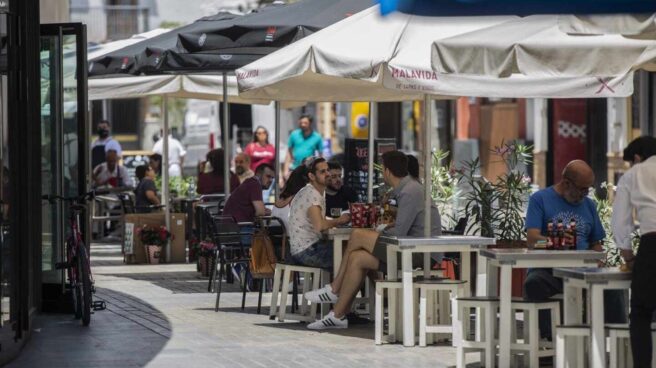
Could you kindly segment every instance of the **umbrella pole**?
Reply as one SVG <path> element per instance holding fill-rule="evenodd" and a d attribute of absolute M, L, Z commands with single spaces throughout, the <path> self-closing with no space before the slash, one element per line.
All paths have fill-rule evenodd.
<path fill-rule="evenodd" d="M 424 145 L 423 149 L 424 157 L 424 234 L 427 238 L 431 236 L 431 204 L 432 206 L 431 189 L 432 185 L 431 178 L 432 149 L 431 138 L 431 124 L 432 102 L 429 95 L 424 95 L 424 114 L 423 118 L 424 134 Z M 430 269 L 430 254 L 424 254 L 424 271 L 426 277 Z"/>
<path fill-rule="evenodd" d="M 171 231 L 170 224 L 170 202 L 169 197 L 170 193 L 169 189 L 169 143 L 168 139 L 169 131 L 169 122 L 168 99 L 168 95 L 163 95 L 162 98 L 163 120 L 163 143 L 162 166 L 162 200 L 165 212 L 165 225 L 168 231 Z M 166 250 L 166 261 L 170 260 L 171 247 L 169 240 Z"/>
<path fill-rule="evenodd" d="M 374 122 L 377 121 L 377 102 L 370 102 L 369 107 L 368 142 L 368 174 L 367 191 L 367 195 L 368 203 L 373 203 L 373 191 L 374 169 L 374 160 L 375 156 L 374 147 L 374 142 L 376 134 L 375 130 L 375 126 Z"/>
<path fill-rule="evenodd" d="M 280 144 L 280 129 L 281 111 L 280 102 L 276 100 L 274 104 L 275 108 L 275 153 L 274 158 L 275 180 L 274 184 L 275 192 L 275 200 L 279 199 L 281 189 L 279 184 L 280 180 L 280 162 L 279 158 Z"/>
<path fill-rule="evenodd" d="M 229 138 L 229 125 L 228 118 L 229 114 L 228 107 L 228 93 L 227 76 L 227 72 L 222 72 L 223 94 L 223 99 L 222 103 L 223 107 L 222 122 L 223 150 L 224 148 L 224 188 L 225 198 L 227 199 L 229 195 L 230 191 L 230 159 Z"/>

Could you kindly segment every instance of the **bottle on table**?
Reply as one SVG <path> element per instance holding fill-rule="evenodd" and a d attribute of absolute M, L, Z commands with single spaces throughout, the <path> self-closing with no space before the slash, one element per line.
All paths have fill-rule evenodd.
<path fill-rule="evenodd" d="M 577 224 L 575 218 L 571 218 L 570 221 L 570 229 L 572 236 L 572 238 L 570 244 L 571 249 L 576 250 L 577 248 L 577 233 L 576 226 Z"/>
<path fill-rule="evenodd" d="M 547 244 L 546 248 L 550 250 L 554 248 L 554 238 L 553 234 L 554 230 L 553 221 L 549 220 L 547 226 Z"/>
<path fill-rule="evenodd" d="M 557 230 L 556 241 L 556 249 L 563 249 L 564 247 L 564 225 L 562 219 L 559 219 L 558 222 L 556 232 Z"/>

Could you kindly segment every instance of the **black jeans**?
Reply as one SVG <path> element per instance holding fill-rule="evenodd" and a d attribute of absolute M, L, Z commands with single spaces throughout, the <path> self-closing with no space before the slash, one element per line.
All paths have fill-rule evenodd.
<path fill-rule="evenodd" d="M 530 269 L 524 284 L 524 298 L 528 300 L 540 301 L 546 300 L 555 295 L 563 293 L 563 283 L 562 279 L 554 277 L 552 273 L 552 269 Z M 624 292 L 620 290 L 604 290 L 604 318 L 606 323 L 626 323 L 626 317 Z M 550 312 L 546 310 L 539 311 L 539 326 L 541 338 L 552 339 Z"/>
<path fill-rule="evenodd" d="M 656 294 L 653 289 L 656 284 L 656 233 L 649 233 L 641 237 L 640 245 L 633 268 L 631 292 L 630 335 L 634 367 L 639 368 L 651 368 L 652 352 L 652 346 L 651 325 L 653 313 L 656 309 Z"/>

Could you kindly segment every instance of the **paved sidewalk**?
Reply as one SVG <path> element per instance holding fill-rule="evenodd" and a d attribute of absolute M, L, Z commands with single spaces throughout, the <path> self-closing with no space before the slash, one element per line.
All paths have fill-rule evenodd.
<path fill-rule="evenodd" d="M 281 323 L 267 319 L 268 308 L 264 307 L 261 315 L 256 315 L 257 293 L 248 293 L 246 312 L 240 310 L 241 294 L 233 284 L 222 295 L 220 312 L 213 312 L 215 294 L 207 294 L 207 280 L 199 278 L 194 265 L 123 265 L 119 246 L 94 244 L 92 248 L 92 267 L 98 291 L 95 297 L 106 301 L 108 309 L 93 314 L 90 328 L 83 327 L 69 315 L 43 315 L 38 317 L 31 340 L 19 358 L 7 366 L 12 368 L 33 367 L 184 367 L 296 367 L 313 368 L 341 366 L 346 367 L 446 367 L 455 365 L 455 349 L 449 346 L 404 348 L 400 345 L 375 346 L 373 340 L 373 324 L 354 326 L 347 330 L 320 332 L 307 331 L 304 324 L 295 322 Z M 268 305 L 269 297 L 265 294 L 263 304 Z"/>

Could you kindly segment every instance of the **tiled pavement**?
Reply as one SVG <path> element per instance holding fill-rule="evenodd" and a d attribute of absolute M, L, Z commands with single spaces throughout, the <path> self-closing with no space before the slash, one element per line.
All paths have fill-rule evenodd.
<path fill-rule="evenodd" d="M 207 280 L 198 278 L 194 265 L 123 265 L 119 246 L 97 244 L 92 247 L 93 270 L 98 291 L 95 298 L 107 301 L 107 310 L 94 313 L 90 328 L 83 327 L 68 315 L 43 315 L 38 317 L 31 340 L 18 359 L 7 366 L 12 368 L 33 367 L 229 367 L 349 367 L 446 367 L 455 365 L 455 349 L 449 346 L 404 348 L 400 345 L 375 346 L 373 342 L 373 324 L 353 326 L 347 330 L 320 332 L 308 331 L 303 324 L 293 322 L 283 323 L 271 321 L 264 314 L 256 315 L 257 293 L 248 293 L 246 312 L 239 310 L 241 294 L 233 285 L 222 294 L 221 309 L 217 314 L 213 309 L 215 294 L 207 294 Z"/>

